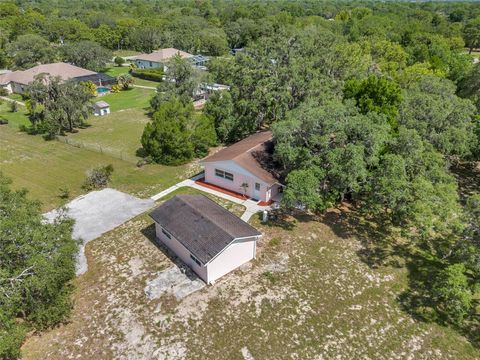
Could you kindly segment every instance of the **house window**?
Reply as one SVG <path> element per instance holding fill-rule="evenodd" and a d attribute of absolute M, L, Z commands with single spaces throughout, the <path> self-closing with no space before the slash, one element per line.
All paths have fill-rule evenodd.
<path fill-rule="evenodd" d="M 199 266 L 201 266 L 201 262 L 194 256 L 191 254 L 190 253 L 190 258 Z"/>
<path fill-rule="evenodd" d="M 233 174 L 222 170 L 216 169 L 215 170 L 215 175 L 218 177 L 220 177 L 230 181 L 232 181 L 234 180 L 234 176 Z"/>
<path fill-rule="evenodd" d="M 261 187 L 260 183 L 255 183 L 255 191 L 260 191 L 260 185 Z"/>
<path fill-rule="evenodd" d="M 164 235 L 169 239 L 171 239 L 171 237 L 170 233 L 169 233 L 164 229 L 162 228 L 161 230 Z"/>
<path fill-rule="evenodd" d="M 153 64 L 150 60 L 149 65 L 151 68 L 153 65 Z"/>

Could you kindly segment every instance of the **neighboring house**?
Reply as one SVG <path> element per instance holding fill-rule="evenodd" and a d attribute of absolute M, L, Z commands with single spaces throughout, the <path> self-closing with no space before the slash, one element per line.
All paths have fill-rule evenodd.
<path fill-rule="evenodd" d="M 180 195 L 174 197 L 158 207 L 149 215 L 155 222 L 157 239 L 172 251 L 197 274 L 201 279 L 210 284 L 241 265 L 255 258 L 256 252 L 256 241 L 262 235 L 257 230 L 210 199 L 202 195 Z"/>
<path fill-rule="evenodd" d="M 268 202 L 275 199 L 282 191 L 283 187 L 280 183 L 278 178 L 273 172 L 271 168 L 272 164 L 272 152 L 273 148 L 272 135 L 271 131 L 264 131 L 252 135 L 228 147 L 223 149 L 201 161 L 205 171 L 205 182 L 245 195 L 253 199 Z"/>
<path fill-rule="evenodd" d="M 164 49 L 160 49 L 151 53 L 147 54 L 143 54 L 135 56 L 134 62 L 139 69 L 162 68 L 165 72 L 168 67 L 168 63 L 175 55 L 179 55 L 184 59 L 189 59 L 192 63 L 192 65 L 200 68 L 204 68 L 208 59 L 202 55 L 193 55 L 183 51 L 173 48 L 166 48 Z"/>
<path fill-rule="evenodd" d="M 160 49 L 149 54 L 145 54 L 137 55 L 134 60 L 136 65 L 139 69 L 161 68 L 165 71 L 168 63 L 174 56 L 178 55 L 185 59 L 194 57 L 194 55 L 188 53 L 174 48 L 167 48 L 163 49 Z"/>
<path fill-rule="evenodd" d="M 35 77 L 40 74 L 47 74 L 53 76 L 59 76 L 64 80 L 68 80 L 72 79 L 76 81 L 91 81 L 97 85 L 97 86 L 108 85 L 116 83 L 115 79 L 103 73 L 98 73 L 66 63 L 60 62 L 56 63 L 39 65 L 23 71 L 16 71 L 0 75 L 0 86 L 4 87 L 11 93 L 25 93 L 29 83 L 33 81 Z"/>
<path fill-rule="evenodd" d="M 104 101 L 99 101 L 94 104 L 94 115 L 97 116 L 101 116 L 106 115 L 110 113 L 110 108 L 108 103 Z"/>

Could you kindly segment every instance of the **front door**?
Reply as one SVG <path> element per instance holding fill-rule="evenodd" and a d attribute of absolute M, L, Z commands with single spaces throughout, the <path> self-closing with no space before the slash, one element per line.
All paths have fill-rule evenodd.
<path fill-rule="evenodd" d="M 259 200 L 260 198 L 260 196 L 261 184 L 256 182 L 254 184 L 253 195 L 254 196 L 252 196 L 254 200 Z"/>

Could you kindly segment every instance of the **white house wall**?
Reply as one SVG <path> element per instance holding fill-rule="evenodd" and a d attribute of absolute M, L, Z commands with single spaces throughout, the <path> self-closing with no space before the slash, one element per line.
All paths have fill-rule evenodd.
<path fill-rule="evenodd" d="M 193 261 L 190 257 L 191 252 L 187 249 L 172 235 L 170 240 L 163 234 L 161 226 L 157 223 L 155 223 L 156 233 L 157 238 L 168 248 L 174 253 L 187 265 L 204 281 L 208 283 L 207 267 L 203 265 L 200 266 Z"/>
<path fill-rule="evenodd" d="M 205 181 L 207 182 L 232 191 L 243 194 L 244 190 L 241 185 L 245 183 L 249 184 L 244 194 L 251 198 L 254 198 L 254 185 L 256 181 L 261 186 L 258 198 L 263 201 L 268 201 L 267 196 L 269 185 L 230 159 L 225 161 L 207 162 L 203 163 L 205 171 Z M 215 175 L 215 169 L 223 170 L 232 173 L 234 176 L 234 180 L 232 181 L 219 177 Z"/>
<path fill-rule="evenodd" d="M 208 284 L 215 281 L 224 275 L 230 272 L 247 262 L 255 258 L 255 251 L 256 249 L 255 238 L 247 238 L 249 239 L 238 240 L 229 245 L 228 247 L 209 263 L 207 264 L 208 278 Z"/>
<path fill-rule="evenodd" d="M 135 62 L 138 68 L 142 69 L 157 68 L 163 68 L 164 66 L 162 63 L 153 61 L 142 60 L 138 59 L 139 60 L 135 60 Z"/>

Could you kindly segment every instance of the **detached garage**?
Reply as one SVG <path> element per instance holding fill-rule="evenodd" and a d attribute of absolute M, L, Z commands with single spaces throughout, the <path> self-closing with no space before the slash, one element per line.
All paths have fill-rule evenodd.
<path fill-rule="evenodd" d="M 257 230 L 210 199 L 202 195 L 181 195 L 174 197 L 161 205 L 150 214 L 151 218 L 155 221 L 157 238 L 171 250 L 190 267 L 203 280 L 209 284 L 214 282 L 222 276 L 254 258 L 256 253 L 256 241 L 262 235 Z"/>

